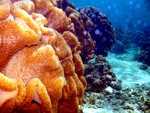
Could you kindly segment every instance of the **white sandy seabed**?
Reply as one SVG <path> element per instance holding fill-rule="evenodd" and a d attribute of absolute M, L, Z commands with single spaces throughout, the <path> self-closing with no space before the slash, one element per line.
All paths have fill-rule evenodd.
<path fill-rule="evenodd" d="M 150 67 L 145 71 L 146 70 L 141 70 L 140 68 L 142 65 L 143 64 L 137 61 L 133 60 L 133 51 L 129 51 L 127 54 L 119 55 L 111 54 L 107 57 L 107 61 L 109 62 L 112 67 L 113 72 L 116 74 L 117 79 L 122 80 L 122 87 L 125 88 L 131 88 L 135 86 L 136 85 L 140 85 L 145 84 L 149 86 L 150 86 Z"/>
<path fill-rule="evenodd" d="M 112 110 L 104 109 L 98 108 L 100 109 L 89 108 L 85 108 L 84 110 L 83 108 L 83 113 L 113 113 Z"/>
<path fill-rule="evenodd" d="M 109 63 L 111 66 L 113 71 L 116 75 L 117 79 L 118 79 L 122 81 L 122 88 L 134 88 L 134 86 L 139 85 L 145 84 L 146 85 L 150 87 L 150 67 L 148 67 L 147 71 L 139 69 L 141 68 L 139 67 L 143 64 L 134 60 L 133 59 L 134 55 L 134 51 L 131 50 L 131 52 L 129 49 L 128 53 L 120 55 L 118 55 L 110 53 L 107 58 L 106 58 Z M 103 109 L 99 108 L 101 109 L 87 108 L 87 107 L 83 109 L 83 113 L 112 113 L 114 112 L 110 109 L 105 108 Z"/>

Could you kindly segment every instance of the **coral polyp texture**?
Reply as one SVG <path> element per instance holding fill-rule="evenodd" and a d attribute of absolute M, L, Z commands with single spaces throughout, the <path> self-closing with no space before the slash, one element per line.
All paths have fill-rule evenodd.
<path fill-rule="evenodd" d="M 0 112 L 3 113 L 36 113 L 78 113 L 78 105 L 82 103 L 82 97 L 83 97 L 86 85 L 86 81 L 83 75 L 84 71 L 84 67 L 81 59 L 79 53 L 81 52 L 77 49 L 80 45 L 75 35 L 69 31 L 66 30 L 69 23 L 69 20 L 64 12 L 60 8 L 55 7 L 56 3 L 52 0 L 11 0 L 2 0 L 0 3 Z"/>
<path fill-rule="evenodd" d="M 57 7 L 58 7 L 64 10 L 66 14 L 70 19 L 70 24 L 68 28 L 72 33 L 76 34 L 76 35 L 78 39 L 81 44 L 81 48 L 80 46 L 81 52 L 81 57 L 83 61 L 83 62 L 87 62 L 88 60 L 93 58 L 94 56 L 94 54 L 95 42 L 93 41 L 89 32 L 91 29 L 93 24 L 85 13 L 76 11 L 75 8 L 75 6 L 67 0 L 57 0 Z"/>
<path fill-rule="evenodd" d="M 91 21 L 92 21 L 93 25 L 89 33 L 90 33 L 90 34 L 92 38 L 92 39 L 96 41 L 95 53 L 96 55 L 100 55 L 107 56 L 107 52 L 110 50 L 111 50 L 112 47 L 115 42 L 115 36 L 114 29 L 111 23 L 108 19 L 106 15 L 104 14 L 99 10 L 93 7 L 82 7 L 84 8 L 79 8 L 78 11 L 86 14 Z"/>
<path fill-rule="evenodd" d="M 87 81 L 87 87 L 86 91 L 89 92 L 102 92 L 105 88 L 110 87 L 113 89 L 117 90 L 121 90 L 121 81 L 117 80 L 116 76 L 112 71 L 111 67 L 107 60 L 102 55 L 98 55 L 95 59 L 95 61 L 87 64 L 85 66 L 85 71 L 84 75 Z"/>

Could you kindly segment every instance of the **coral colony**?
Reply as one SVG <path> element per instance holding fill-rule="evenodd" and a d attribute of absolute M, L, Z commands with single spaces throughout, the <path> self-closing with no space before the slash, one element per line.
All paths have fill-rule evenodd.
<path fill-rule="evenodd" d="M 116 73 L 114 73 L 111 66 L 106 58 L 110 58 L 109 51 L 113 48 L 111 52 L 119 55 L 127 52 L 128 48 L 132 46 L 140 46 L 140 50 L 135 58 L 137 60 L 145 64 L 139 68 L 144 70 L 149 69 L 150 63 L 150 42 L 146 40 L 150 40 L 150 25 L 145 25 L 143 31 L 131 31 L 125 32 L 121 27 L 114 30 L 114 28 L 106 15 L 102 13 L 99 9 L 89 6 L 76 9 L 74 5 L 67 0 L 0 0 L 0 113 L 76 113 L 82 113 L 86 110 L 85 106 L 89 103 L 95 107 L 100 108 L 111 100 L 113 104 L 111 106 L 118 110 L 124 105 L 118 106 L 118 102 L 120 103 L 127 102 L 122 97 L 128 97 L 130 90 L 123 90 L 122 79 L 117 79 Z M 150 102 L 142 99 L 143 109 L 147 110 Z M 140 94 L 135 98 L 139 101 Z M 113 7 L 108 6 L 108 10 Z M 133 43 L 137 40 L 139 41 L 135 44 Z M 134 3 L 130 2 L 130 6 Z M 141 23 L 140 19 L 137 23 Z M 114 61 L 115 65 L 118 63 Z M 145 92 L 150 91 L 146 89 Z"/>
<path fill-rule="evenodd" d="M 78 113 L 78 105 L 82 103 L 82 99 L 85 89 L 86 85 L 86 81 L 83 75 L 84 69 L 82 61 L 79 54 L 81 50 L 79 49 L 80 45 L 77 38 L 75 34 L 67 30 L 71 23 L 69 19 L 64 12 L 60 9 L 56 7 L 56 2 L 52 0 L 31 0 L 33 1 L 27 0 L 4 0 L 0 2 L 1 5 L 0 10 L 0 75 L 0 113 L 10 113 L 14 112 L 19 113 L 26 113 L 30 112 L 43 113 Z"/>
<path fill-rule="evenodd" d="M 94 58 L 94 54 L 100 54 L 106 56 L 107 52 L 111 47 L 114 42 L 114 35 L 113 28 L 105 15 L 101 14 L 96 8 L 89 7 L 76 11 L 74 5 L 65 0 L 41 0 L 43 1 L 35 0 L 29 1 L 21 0 L 7 0 L 5 1 L 1 1 L 0 32 L 0 58 L 0 92 L 0 112 L 19 112 L 36 112 L 41 113 L 45 112 L 54 113 L 78 113 L 78 105 L 82 104 L 82 100 L 87 84 L 85 78 L 86 78 L 88 82 L 93 81 L 93 85 L 88 84 L 87 91 L 93 89 L 94 86 L 96 92 L 100 91 L 108 86 L 117 88 L 117 82 L 114 73 L 110 72 L 109 73 L 110 67 L 104 57 L 97 57 L 97 63 L 86 69 L 84 75 L 84 67 L 82 62 L 87 63 L 90 59 Z M 96 67 L 103 72 L 98 76 L 92 75 L 96 72 L 94 70 L 89 73 L 88 70 Z M 97 21 L 93 20 L 96 16 Z M 90 75 L 95 77 L 91 79 Z M 96 43 L 96 49 L 94 48 Z"/>
<path fill-rule="evenodd" d="M 97 50 L 103 49 L 100 52 L 104 53 L 107 47 L 103 47 L 102 43 L 107 46 L 107 42 L 108 43 L 113 45 L 114 39 L 113 29 L 111 25 L 107 20 L 106 16 L 100 15 L 99 11 L 93 8 L 88 8 L 84 10 L 94 11 L 94 15 L 98 14 L 102 18 L 98 18 L 98 24 L 104 20 L 104 24 L 106 24 L 106 29 L 111 28 L 108 30 L 112 32 L 108 39 L 104 39 L 104 34 L 108 34 L 107 30 L 99 29 L 95 28 L 97 21 L 93 21 L 92 17 L 84 12 L 80 11 L 76 11 L 74 5 L 70 3 L 66 0 L 41 0 L 43 1 L 35 0 L 29 1 L 21 0 L 7 0 L 5 1 L 1 1 L 0 32 L 0 58 L 1 56 L 0 63 L 0 92 L 0 112 L 32 112 L 32 111 L 40 113 L 46 112 L 53 113 L 77 113 L 79 104 L 82 104 L 82 98 L 87 84 L 85 79 L 83 75 L 84 73 L 84 67 L 82 61 L 85 63 L 90 59 L 94 58 L 94 50 L 97 54 Z M 99 82 L 96 89 L 94 89 L 98 91 L 106 87 L 107 85 L 114 86 L 113 84 L 116 80 L 114 74 L 108 71 L 105 76 L 96 76 L 95 80 L 99 78 Z M 94 29 L 95 36 L 103 36 L 103 39 L 98 38 L 93 40 L 91 36 Z M 96 46 L 97 49 L 95 49 L 95 41 L 101 43 L 101 47 Z M 107 69 L 107 66 L 102 66 L 101 63 L 98 69 L 102 67 L 106 69 Z M 85 75 L 86 79 L 89 80 L 89 77 Z M 106 58 L 96 58 L 101 60 Z M 88 86 L 87 90 L 90 88 Z M 102 80 L 106 82 L 102 82 Z"/>
<path fill-rule="evenodd" d="M 99 55 L 107 56 L 109 49 L 110 51 L 112 47 L 115 42 L 115 34 L 114 29 L 111 23 L 108 19 L 106 15 L 104 14 L 99 10 L 93 7 L 81 7 L 83 8 L 79 8 L 78 11 L 86 14 L 93 24 L 93 25 L 90 31 L 89 32 L 92 38 L 92 39 L 96 41 L 95 54 L 97 55 L 101 54 Z"/>

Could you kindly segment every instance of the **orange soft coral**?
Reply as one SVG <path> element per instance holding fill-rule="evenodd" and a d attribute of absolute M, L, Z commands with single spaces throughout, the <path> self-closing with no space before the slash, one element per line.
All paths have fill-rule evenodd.
<path fill-rule="evenodd" d="M 80 57 L 78 48 L 80 45 L 75 35 L 68 31 L 65 31 L 69 23 L 68 19 L 63 11 L 55 7 L 55 2 L 52 0 L 33 0 L 33 2 L 29 0 L 27 2 L 26 0 L 20 1 L 14 0 L 10 1 L 9 0 L 5 1 L 1 1 L 0 12 L 1 12 L 0 17 L 0 112 L 5 113 L 10 113 L 14 112 L 23 113 L 29 112 L 46 113 L 78 113 L 78 105 L 82 103 L 82 99 L 86 86 L 86 82 L 83 76 L 84 69 L 83 64 Z M 61 31 L 62 35 L 55 30 Z M 63 23 L 60 19 L 64 19 Z M 42 8 L 40 5 L 43 4 Z"/>
<path fill-rule="evenodd" d="M 49 0 L 33 0 L 35 3 L 35 12 L 39 13 L 43 15 L 47 18 L 48 24 L 47 23 L 48 27 L 51 27 L 55 29 L 60 32 L 62 32 L 66 30 L 68 26 L 69 22 L 69 19 L 67 18 L 66 17 L 65 11 L 64 13 L 63 10 L 53 6 L 53 4 L 57 4 L 54 2 L 49 2 Z M 50 0 L 52 1 L 54 0 Z"/>

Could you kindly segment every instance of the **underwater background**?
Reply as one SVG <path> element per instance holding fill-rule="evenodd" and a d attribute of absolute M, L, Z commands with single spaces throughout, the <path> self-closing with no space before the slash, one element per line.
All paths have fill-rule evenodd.
<path fill-rule="evenodd" d="M 34 112 L 41 113 L 150 113 L 150 0 L 77 0 L 5 0 L 1 0 L 0 3 L 0 113 L 30 113 Z"/>
<path fill-rule="evenodd" d="M 86 6 L 90 6 L 95 7 L 101 10 L 104 14 L 108 15 L 108 18 L 114 26 L 117 26 L 124 27 L 124 29 L 130 28 L 135 29 L 140 29 L 140 27 L 144 27 L 150 24 L 150 1 L 148 0 L 106 0 L 83 0 L 79 2 L 80 1 L 72 0 L 68 0 L 71 2 L 75 4 L 76 8 L 78 8 Z"/>
<path fill-rule="evenodd" d="M 99 10 L 100 15 L 106 15 L 107 19 L 106 20 L 110 22 L 114 29 L 115 35 L 115 42 L 110 50 L 106 50 L 108 55 L 107 55 L 102 52 L 96 54 L 99 55 L 104 55 L 109 64 L 104 65 L 106 66 L 110 65 L 111 69 L 115 75 L 117 80 L 118 80 L 117 84 L 120 84 L 120 89 L 119 86 L 113 87 L 107 84 L 103 90 L 96 90 L 96 88 L 100 86 L 93 85 L 97 79 L 91 82 L 91 77 L 98 75 L 103 76 L 98 72 L 102 63 L 105 63 L 101 60 L 99 64 L 97 59 L 90 60 L 89 64 L 95 65 L 99 65 L 99 67 L 89 65 L 85 64 L 85 75 L 90 88 L 89 87 L 86 93 L 85 92 L 84 104 L 82 107 L 84 113 L 150 113 L 150 54 L 150 0 L 83 0 L 79 1 L 75 0 L 68 0 L 75 5 L 75 9 L 82 12 L 82 11 L 87 14 L 92 13 L 85 10 L 88 7 L 93 7 Z M 96 35 L 92 35 L 97 38 L 97 32 L 103 33 L 101 26 L 97 26 L 93 31 Z M 90 72 L 87 70 L 91 71 L 92 67 L 96 71 Z M 93 18 L 97 18 L 97 15 L 93 15 Z M 101 46 L 101 42 L 95 47 Z M 103 83 L 105 81 L 102 79 Z"/>

